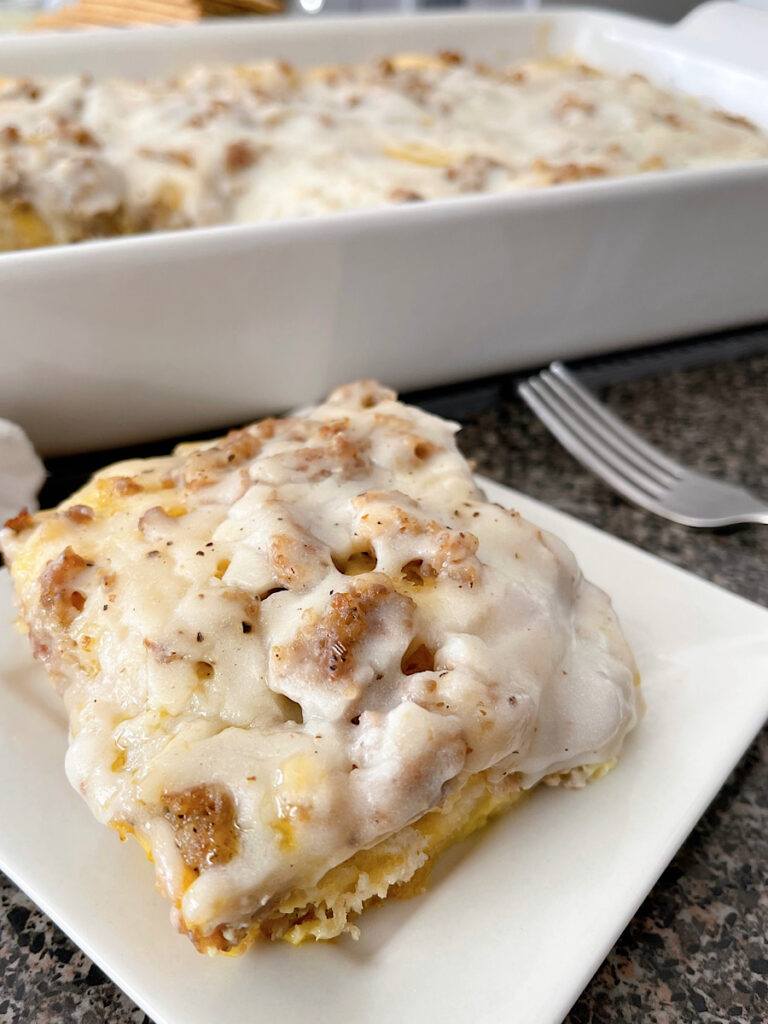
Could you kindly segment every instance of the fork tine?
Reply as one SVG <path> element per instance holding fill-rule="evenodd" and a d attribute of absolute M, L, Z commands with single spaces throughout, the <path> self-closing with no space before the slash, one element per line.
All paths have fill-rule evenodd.
<path fill-rule="evenodd" d="M 562 419 L 562 407 L 553 403 L 551 397 L 536 388 L 537 381 L 533 380 L 524 383 L 519 386 L 520 395 L 563 446 L 580 462 L 632 502 L 646 508 L 653 508 L 656 503 L 653 496 L 597 455 Z"/>
<path fill-rule="evenodd" d="M 598 418 L 601 424 L 637 452 L 653 463 L 659 469 L 668 473 L 675 479 L 680 479 L 685 473 L 685 468 L 648 443 L 634 431 L 629 428 L 615 416 L 585 388 L 581 385 L 572 373 L 558 360 L 550 364 L 549 369 L 588 410 Z"/>
<path fill-rule="evenodd" d="M 563 424 L 589 448 L 597 458 L 654 498 L 658 498 L 662 492 L 668 489 L 667 484 L 660 483 L 646 472 L 632 464 L 593 430 L 592 422 L 586 417 L 577 415 L 567 403 L 551 388 L 548 381 L 542 373 L 538 378 L 530 382 L 535 392 L 549 402 L 550 409 L 554 410 Z"/>
<path fill-rule="evenodd" d="M 622 461 L 654 481 L 660 488 L 665 489 L 674 484 L 677 479 L 667 470 L 661 469 L 639 449 L 625 441 L 623 434 L 607 426 L 602 418 L 595 415 L 592 410 L 592 406 L 581 400 L 580 387 L 576 389 L 571 388 L 562 380 L 546 369 L 539 374 L 539 379 L 567 405 L 580 424 L 581 432 L 591 436 L 597 435 L 601 443 L 611 448 Z"/>

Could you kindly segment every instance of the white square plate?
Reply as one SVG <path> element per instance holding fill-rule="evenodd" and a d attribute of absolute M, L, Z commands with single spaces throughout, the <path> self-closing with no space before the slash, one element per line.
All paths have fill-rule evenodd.
<path fill-rule="evenodd" d="M 640 665 L 648 711 L 614 773 L 582 791 L 542 788 L 479 836 L 457 847 L 440 866 L 426 895 L 371 911 L 362 918 L 362 939 L 293 948 L 284 944 L 261 944 L 240 959 L 204 958 L 170 928 L 166 903 L 153 889 L 151 869 L 135 843 L 119 844 L 114 834 L 97 824 L 64 779 L 65 718 L 45 679 L 7 623 L 12 614 L 7 573 L 0 580 L 0 866 L 159 1024 L 206 1024 L 218 1020 L 270 1020 L 288 1024 L 364 1024 L 443 1022 L 553 1024 L 561 1020 L 768 715 L 768 612 L 513 491 L 488 482 L 488 498 L 515 507 L 571 544 L 586 574 L 611 594 Z"/>

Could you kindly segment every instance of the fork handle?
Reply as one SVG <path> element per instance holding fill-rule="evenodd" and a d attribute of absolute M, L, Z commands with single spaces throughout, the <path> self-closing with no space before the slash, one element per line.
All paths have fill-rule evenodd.
<path fill-rule="evenodd" d="M 745 514 L 743 518 L 743 522 L 768 525 L 768 506 L 764 510 Z"/>

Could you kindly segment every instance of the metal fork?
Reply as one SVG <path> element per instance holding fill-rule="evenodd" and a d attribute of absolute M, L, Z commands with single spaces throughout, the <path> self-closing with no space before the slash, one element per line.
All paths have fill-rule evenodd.
<path fill-rule="evenodd" d="M 631 502 L 669 520 L 693 527 L 719 527 L 739 523 L 768 523 L 768 505 L 744 489 L 692 470 L 676 462 L 648 443 L 611 413 L 559 362 L 553 362 L 549 368 L 519 386 L 519 394 L 550 431 L 575 458 Z"/>

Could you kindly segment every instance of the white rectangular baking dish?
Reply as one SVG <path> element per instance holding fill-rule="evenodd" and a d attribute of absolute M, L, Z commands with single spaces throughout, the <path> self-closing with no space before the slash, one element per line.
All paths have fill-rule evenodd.
<path fill-rule="evenodd" d="M 336 382 L 374 375 L 400 388 L 430 385 L 768 317 L 768 278 L 764 249 L 768 231 L 768 165 L 760 164 L 564 185 L 521 196 L 477 197 L 258 225 L 238 225 L 0 255 L 3 370 L 0 376 L 0 413 L 21 422 L 44 452 L 60 452 L 102 447 L 227 424 L 315 399 Z M 768 130 L 768 12 L 729 3 L 710 3 L 673 27 L 591 10 L 423 15 L 221 23 L 214 26 L 0 39 L 0 74 L 52 74 L 70 71 L 134 75 L 164 73 L 198 61 L 227 62 L 281 55 L 299 64 L 361 59 L 399 50 L 457 49 L 477 59 L 504 60 L 545 52 L 572 52 L 605 69 L 642 72 L 654 80 L 753 119 Z"/>

